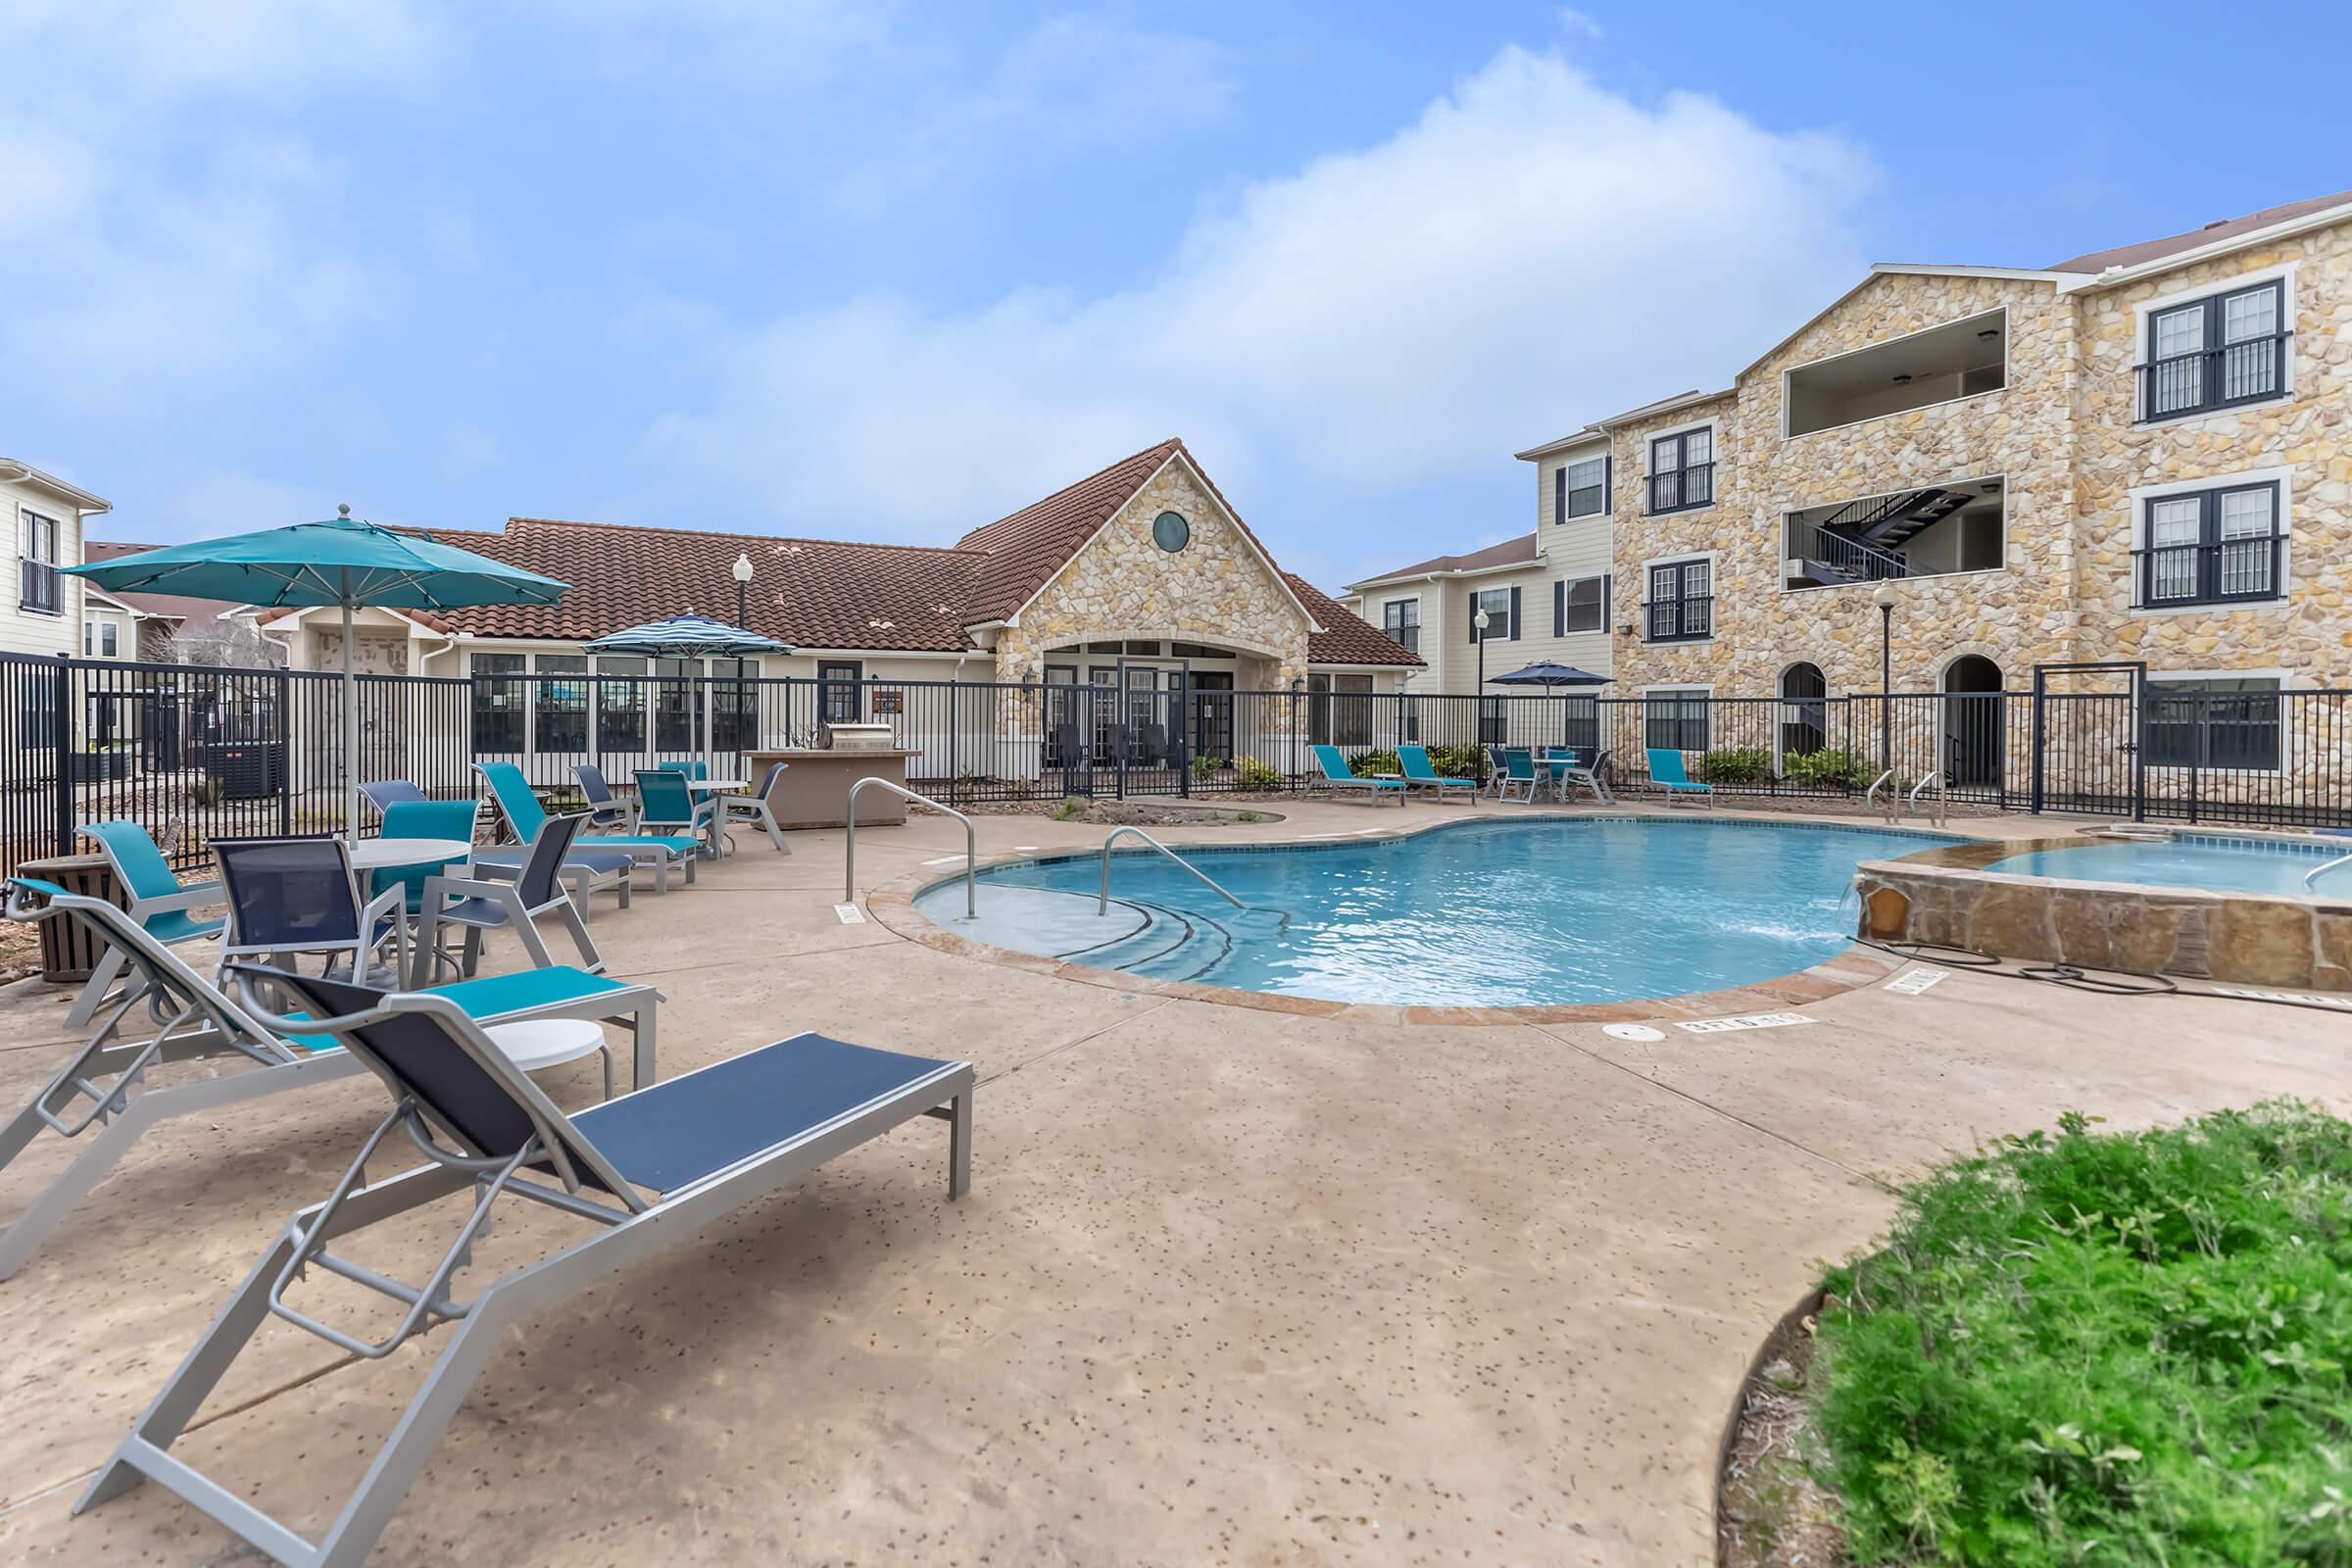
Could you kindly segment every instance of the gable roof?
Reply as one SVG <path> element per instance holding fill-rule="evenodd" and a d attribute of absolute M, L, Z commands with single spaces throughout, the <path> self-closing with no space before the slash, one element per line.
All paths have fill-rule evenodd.
<path fill-rule="evenodd" d="M 92 587 L 88 591 L 99 594 L 136 612 L 168 619 L 203 621 L 220 618 L 241 608 L 233 602 L 181 595 L 150 592 L 102 590 Z M 83 542 L 84 563 L 93 564 L 143 553 L 160 547 L 149 543 L 90 539 Z"/>
<path fill-rule="evenodd" d="M 1321 628 L 1309 635 L 1309 663 L 1363 664 L 1422 667 L 1426 662 L 1295 574 L 1282 574 Z"/>
<path fill-rule="evenodd" d="M 2240 217 L 2209 222 L 2196 230 L 2091 252 L 2053 264 L 2049 270 L 2096 274 L 2112 267 L 2130 268 L 2197 249 L 2338 207 L 2352 207 L 2352 190 L 2339 192 L 2260 210 Z"/>
<path fill-rule="evenodd" d="M 1361 578 L 1349 586 L 1354 587 L 1411 578 L 1489 570 L 1533 564 L 1538 560 L 1539 533 L 1531 532 L 1524 536 L 1467 553 L 1442 556 Z"/>
<path fill-rule="evenodd" d="M 1165 462 L 1180 455 L 1244 533 L 1310 622 L 1309 661 L 1362 663 L 1419 662 L 1414 656 L 1295 577 L 1281 572 L 1177 440 L 1127 458 L 948 547 L 894 545 L 529 517 L 510 517 L 503 531 L 434 529 L 434 539 L 565 581 L 570 590 L 551 606 L 505 605 L 402 612 L 420 626 L 444 634 L 582 642 L 688 608 L 732 618 L 737 598 L 730 567 L 740 553 L 756 566 L 744 615 L 751 629 L 803 648 L 976 655 L 969 627 L 1009 614 L 1045 584 Z M 301 612 L 287 608 L 257 616 L 264 625 Z"/>

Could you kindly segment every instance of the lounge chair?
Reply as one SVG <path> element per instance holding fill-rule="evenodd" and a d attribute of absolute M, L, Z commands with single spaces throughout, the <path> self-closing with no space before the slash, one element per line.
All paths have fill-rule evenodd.
<path fill-rule="evenodd" d="M 543 915 L 556 914 L 569 934 L 588 973 L 603 973 L 606 965 L 579 912 L 559 882 L 563 859 L 586 819 L 586 813 L 547 818 L 531 845 L 519 875 L 512 880 L 488 880 L 435 872 L 422 881 L 416 944 L 420 962 L 428 956 L 436 965 L 448 959 L 440 945 L 442 926 L 460 927 L 465 933 L 460 974 L 470 979 L 475 974 L 485 932 L 512 929 L 536 968 L 549 968 L 554 962 L 536 921 Z"/>
<path fill-rule="evenodd" d="M 639 769 L 635 774 L 638 788 L 638 827 L 648 833 L 669 833 L 691 838 L 713 856 L 722 853 L 721 836 L 717 831 L 720 804 L 707 793 L 691 789 L 686 773 L 674 768 Z"/>
<path fill-rule="evenodd" d="M 1515 790 L 1523 802 L 1532 805 L 1539 779 L 1532 749 L 1519 747 L 1503 748 L 1503 767 L 1496 795 L 1497 801 L 1508 801 Z"/>
<path fill-rule="evenodd" d="M 153 1125 L 181 1116 L 217 1117 L 224 1108 L 279 1092 L 351 1075 L 361 1067 L 329 1035 L 281 1036 L 217 988 L 120 907 L 35 879 L 12 878 L 6 883 L 6 916 L 18 920 L 79 918 L 122 952 L 140 986 L 110 1011 L 100 1027 L 0 1131 L 0 1169 L 47 1130 L 66 1140 L 83 1139 L 86 1147 L 0 1233 L 0 1279 L 11 1277 Z M 560 1019 L 618 1022 L 634 1035 L 634 1081 L 640 1089 L 655 1082 L 659 992 L 651 987 L 556 967 L 469 981 L 427 991 L 485 1025 Z M 188 1061 L 211 1064 L 211 1075 L 158 1086 L 151 1081 L 155 1069 Z M 154 1032 L 145 1038 L 123 1038 L 132 1023 Z"/>
<path fill-rule="evenodd" d="M 782 833 L 769 803 L 769 798 L 779 778 L 790 764 L 780 760 L 770 764 L 763 776 L 749 794 L 727 794 L 720 799 L 726 824 L 756 826 L 764 831 L 777 853 L 788 856 L 793 853 Z"/>
<path fill-rule="evenodd" d="M 948 1195 L 955 1200 L 968 1188 L 973 1066 L 878 1051 L 803 1033 L 567 1116 L 507 1063 L 475 1025 L 447 1001 L 424 995 L 387 995 L 318 979 L 260 973 L 256 982 L 281 984 L 383 1081 L 395 1103 L 322 1202 L 298 1212 L 246 1277 L 75 1504 L 78 1513 L 153 1479 L 281 1562 L 358 1565 L 400 1504 L 489 1357 L 519 1322 L 572 1306 L 568 1334 L 627 1334 L 577 1299 L 613 1271 L 690 1239 L 841 1154 L 923 1115 L 950 1122 Z M 247 1500 L 244 1487 L 212 1479 L 171 1451 L 191 1419 L 270 1315 L 356 1356 L 381 1361 L 445 1318 L 452 1323 L 409 1405 L 320 1541 L 308 1542 Z M 590 1234 L 545 1258 L 489 1279 L 467 1303 L 454 1302 L 451 1280 L 495 1205 L 510 1195 L 581 1222 Z M 411 1286 L 376 1271 L 389 1241 L 365 1235 L 430 1203 L 471 1194 L 471 1210 L 421 1284 Z M 398 1319 L 382 1338 L 366 1339 L 287 1299 L 310 1265 L 387 1297 Z M 426 1162 L 369 1183 L 367 1162 L 412 1145 Z M 374 1244 L 368 1267 L 327 1250 L 353 1235 Z M 597 1424 L 583 1415 L 563 1423 L 573 1444 L 597 1441 Z M 276 1434 L 285 1453 L 298 1451 L 296 1434 Z"/>
<path fill-rule="evenodd" d="M 1415 787 L 1433 789 L 1440 802 L 1456 797 L 1474 806 L 1482 788 L 1476 780 L 1440 775 L 1435 769 L 1423 745 L 1398 745 L 1397 754 L 1408 792 Z"/>
<path fill-rule="evenodd" d="M 1407 785 L 1404 779 L 1373 779 L 1353 775 L 1338 746 L 1315 743 L 1311 748 L 1320 768 L 1321 778 L 1315 782 L 1317 787 L 1338 793 L 1354 793 L 1362 795 L 1375 804 L 1385 799 L 1393 799 L 1402 805 Z"/>
<path fill-rule="evenodd" d="M 1690 780 L 1688 776 L 1681 752 L 1673 749 L 1650 748 L 1646 750 L 1648 771 L 1652 781 L 1666 789 L 1670 804 L 1687 796 L 1694 797 L 1702 806 L 1712 798 L 1713 790 L 1711 785 Z"/>
<path fill-rule="evenodd" d="M 131 916 L 152 939 L 167 947 L 217 936 L 225 924 L 222 918 L 199 918 L 190 912 L 193 907 L 224 904 L 225 898 L 219 880 L 183 886 L 146 829 L 125 818 L 79 825 L 77 832 L 97 843 L 112 868 L 115 884 Z M 126 975 L 125 957 L 111 945 L 98 960 L 68 1015 L 67 1028 L 79 1031 L 95 1016 L 118 979 Z"/>
<path fill-rule="evenodd" d="M 609 889 L 616 893 L 618 907 L 627 909 L 631 902 L 631 871 L 637 860 L 626 851 L 575 847 L 565 857 L 563 875 L 572 891 L 575 906 L 585 919 L 592 911 L 591 894 Z M 400 805 L 445 805 L 432 800 L 414 784 L 404 780 L 365 781 L 359 788 L 383 818 L 385 835 L 391 835 L 391 808 Z M 512 879 L 519 875 L 526 852 L 510 849 L 476 849 L 471 860 L 474 871 L 495 879 Z M 454 814 L 442 820 L 452 831 L 432 836 L 471 839 L 479 801 L 461 802 L 469 815 L 461 824 Z"/>
<path fill-rule="evenodd" d="M 632 810 L 628 803 L 613 793 L 598 765 L 585 763 L 573 764 L 572 772 L 590 811 L 592 827 L 599 829 L 621 828 L 626 831 L 634 831 Z"/>
<path fill-rule="evenodd" d="M 695 882 L 700 846 L 696 840 L 682 836 L 584 834 L 574 841 L 573 855 L 585 850 L 626 852 L 637 863 L 653 866 L 657 893 L 667 893 L 669 869 L 682 864 L 688 883 Z M 508 831 L 524 847 L 533 842 L 548 816 L 518 767 L 510 762 L 474 763 Z"/>

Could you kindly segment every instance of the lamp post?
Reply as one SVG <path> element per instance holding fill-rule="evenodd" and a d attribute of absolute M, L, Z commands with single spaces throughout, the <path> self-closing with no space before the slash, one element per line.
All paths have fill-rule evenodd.
<path fill-rule="evenodd" d="M 755 568 L 747 553 L 741 551 L 729 569 L 736 586 L 738 603 L 737 627 L 748 631 L 748 588 L 754 576 Z M 739 656 L 737 708 L 739 722 L 750 707 L 748 691 L 744 682 L 747 662 Z M 740 737 L 747 742 L 756 741 L 756 735 Z"/>
<path fill-rule="evenodd" d="M 1490 616 L 1482 604 L 1475 612 L 1473 619 L 1477 649 L 1477 699 L 1474 705 L 1477 718 L 1475 740 L 1481 746 L 1487 744 L 1485 734 L 1483 689 L 1485 684 L 1484 667 L 1486 633 L 1490 624 Z"/>
<path fill-rule="evenodd" d="M 1891 742 L 1891 619 L 1897 597 L 1891 578 L 1881 578 L 1872 600 L 1881 612 L 1882 624 L 1882 767 L 1888 770 L 1893 766 Z"/>

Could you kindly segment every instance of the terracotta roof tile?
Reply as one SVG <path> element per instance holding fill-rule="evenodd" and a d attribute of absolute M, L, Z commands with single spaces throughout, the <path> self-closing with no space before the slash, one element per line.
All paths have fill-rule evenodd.
<path fill-rule="evenodd" d="M 1309 634 L 1309 662 L 1322 663 L 1372 664 L 1419 667 L 1426 665 L 1422 659 L 1294 573 L 1284 575 L 1322 630 Z"/>

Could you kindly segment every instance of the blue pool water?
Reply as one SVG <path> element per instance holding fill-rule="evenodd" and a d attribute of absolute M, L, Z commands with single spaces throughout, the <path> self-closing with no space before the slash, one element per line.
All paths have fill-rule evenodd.
<path fill-rule="evenodd" d="M 1991 872 L 2066 879 L 2197 888 L 2210 891 L 2275 894 L 2292 897 L 2352 896 L 2352 866 L 2321 878 L 2316 888 L 2306 889 L 2303 878 L 2313 869 L 2352 851 L 2352 840 L 2329 844 L 2272 843 L 2220 837 L 2184 835 L 2172 841 L 2152 843 L 2100 842 L 2010 856 L 1984 867 Z"/>
<path fill-rule="evenodd" d="M 1194 863 L 1251 906 L 1240 911 L 1156 855 L 1114 854 L 1109 917 L 1095 915 L 1100 859 L 1088 855 L 1014 865 L 982 874 L 978 922 L 964 923 L 961 882 L 935 886 L 916 901 L 927 917 L 981 941 L 1161 978 L 1340 1001 L 1417 1004 L 1533 1005 L 1639 999 L 1724 988 L 1785 975 L 1836 956 L 1853 929 L 1852 874 L 1856 860 L 1892 858 L 1953 839 L 1928 834 L 1722 820 L 1556 819 L 1466 824 L 1400 840 L 1259 849 L 1186 849 Z"/>

